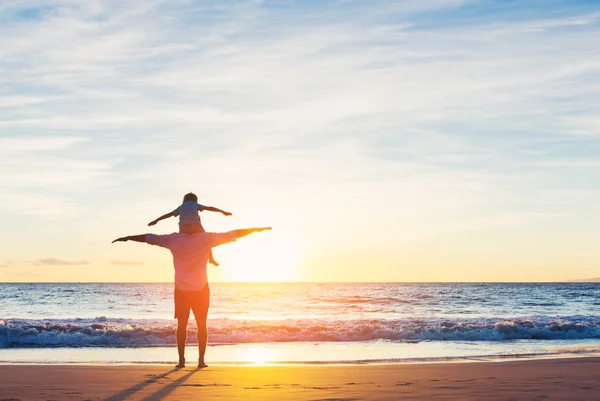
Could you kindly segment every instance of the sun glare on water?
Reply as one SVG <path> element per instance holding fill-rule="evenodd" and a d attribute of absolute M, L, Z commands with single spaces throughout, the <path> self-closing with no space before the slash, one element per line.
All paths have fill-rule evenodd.
<path fill-rule="evenodd" d="M 274 282 L 295 281 L 300 277 L 299 264 L 301 255 L 299 242 L 289 235 L 265 233 L 263 238 L 256 237 L 240 240 L 234 245 L 216 254 L 216 258 L 222 264 L 227 281 L 256 282 Z"/>
<path fill-rule="evenodd" d="M 264 365 L 267 363 L 272 362 L 275 358 L 275 351 L 271 349 L 255 347 L 251 347 L 243 351 L 243 360 L 246 362 L 252 363 L 256 365 Z"/>

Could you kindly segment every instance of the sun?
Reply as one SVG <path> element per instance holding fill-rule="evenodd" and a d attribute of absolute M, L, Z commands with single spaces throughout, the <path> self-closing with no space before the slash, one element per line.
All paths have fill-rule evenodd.
<path fill-rule="evenodd" d="M 215 258 L 221 263 L 226 281 L 257 282 L 276 282 L 295 281 L 300 277 L 299 265 L 301 254 L 299 241 L 290 234 L 270 232 L 265 232 L 258 236 L 245 238 L 230 246 L 216 249 Z"/>

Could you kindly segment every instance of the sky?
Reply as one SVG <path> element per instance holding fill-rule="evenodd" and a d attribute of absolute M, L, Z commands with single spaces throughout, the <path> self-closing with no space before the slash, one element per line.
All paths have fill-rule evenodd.
<path fill-rule="evenodd" d="M 177 231 L 177 219 L 167 219 L 150 228 L 146 223 L 178 206 L 185 192 L 197 192 L 200 203 L 231 211 L 232 217 L 204 211 L 201 218 L 208 232 L 271 225 L 274 231 L 255 234 L 213 250 L 220 267 L 209 267 L 209 279 L 216 281 L 555 281 L 600 277 L 600 157 L 600 4 L 596 1 L 525 0 L 313 1 L 204 1 L 2 0 L 0 10 L 0 281 L 38 282 L 67 281 L 171 281 L 173 275 L 170 252 L 142 243 L 109 243 L 120 236 L 150 232 L 162 234 Z"/>

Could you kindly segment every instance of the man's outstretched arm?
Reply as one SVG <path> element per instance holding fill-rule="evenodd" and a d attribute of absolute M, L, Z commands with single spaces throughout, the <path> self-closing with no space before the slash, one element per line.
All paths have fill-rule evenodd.
<path fill-rule="evenodd" d="M 146 237 L 145 233 L 140 235 L 135 235 L 123 237 L 121 237 L 112 241 L 112 243 L 119 242 L 133 241 L 146 243 Z"/>
<path fill-rule="evenodd" d="M 256 232 L 259 232 L 273 229 L 270 227 L 262 227 L 258 228 L 251 228 L 234 230 L 235 233 L 237 238 L 240 238 Z"/>

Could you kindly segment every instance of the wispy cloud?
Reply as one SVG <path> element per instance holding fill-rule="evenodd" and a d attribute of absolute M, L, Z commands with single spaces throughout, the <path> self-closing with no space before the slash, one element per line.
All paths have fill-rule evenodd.
<path fill-rule="evenodd" d="M 39 266 L 41 265 L 46 266 L 80 266 L 89 265 L 90 263 L 84 260 L 65 260 L 49 257 L 47 258 L 43 258 L 38 260 L 33 263 Z"/>
<path fill-rule="evenodd" d="M 173 173 L 163 159 L 215 154 L 224 162 L 250 151 L 266 150 L 271 157 L 282 151 L 308 150 L 298 167 L 323 147 L 351 136 L 374 151 L 370 155 L 386 157 L 389 146 L 402 147 L 433 128 L 450 139 L 458 138 L 479 152 L 487 141 L 473 136 L 482 124 L 499 125 L 510 132 L 535 126 L 548 127 L 553 120 L 553 132 L 568 123 L 564 95 L 569 94 L 569 108 L 590 108 L 598 96 L 583 78 L 598 71 L 599 63 L 590 45 L 598 29 L 598 13 L 579 9 L 575 15 L 542 16 L 529 20 L 514 20 L 510 8 L 502 14 L 488 15 L 482 12 L 462 25 L 459 13 L 447 23 L 436 11 L 468 8 L 472 2 L 456 1 L 409 2 L 343 3 L 344 20 L 336 19 L 331 6 L 279 8 L 249 1 L 215 6 L 204 2 L 187 4 L 152 2 L 145 4 L 125 3 L 122 11 L 100 1 L 92 7 L 60 1 L 35 12 L 36 4 L 8 3 L 3 10 L 14 19 L 2 31 L 8 39 L 4 51 L 11 62 L 6 64 L 5 99 L 15 96 L 17 105 L 30 95 L 29 107 L 7 108 L 1 124 L 12 127 L 99 132 L 77 148 L 96 159 L 112 151 L 116 156 L 102 170 L 116 169 L 121 158 L 140 155 L 139 138 L 151 138 L 154 146 L 148 150 L 149 175 Z M 422 163 L 477 157 L 474 152 L 448 151 L 427 142 L 405 149 Z M 95 168 L 66 165 L 61 170 L 75 171 L 96 181 L 110 179 L 93 176 Z M 40 182 L 53 182 L 53 178 L 40 177 Z M 202 142 L 190 140 L 196 135 L 202 135 Z M 426 12 L 427 20 L 414 17 Z M 204 24 L 185 24 L 196 19 Z M 506 143 L 500 136 L 491 140 Z M 7 175 L 20 176 L 10 169 Z"/>
<path fill-rule="evenodd" d="M 15 152 L 38 152 L 49 151 L 68 148 L 74 144 L 83 141 L 85 138 L 77 137 L 65 137 L 55 136 L 53 137 L 31 137 L 27 138 L 11 137 L 0 138 L 0 151 L 3 155 L 5 157 Z"/>

